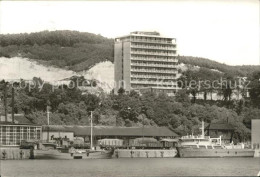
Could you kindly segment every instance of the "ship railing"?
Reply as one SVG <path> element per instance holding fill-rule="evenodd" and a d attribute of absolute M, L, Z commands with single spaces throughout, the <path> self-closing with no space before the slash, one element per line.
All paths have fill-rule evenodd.
<path fill-rule="evenodd" d="M 180 139 L 210 139 L 210 136 L 204 136 L 200 135 L 196 136 L 192 135 L 186 135 L 188 136 L 184 136 Z"/>

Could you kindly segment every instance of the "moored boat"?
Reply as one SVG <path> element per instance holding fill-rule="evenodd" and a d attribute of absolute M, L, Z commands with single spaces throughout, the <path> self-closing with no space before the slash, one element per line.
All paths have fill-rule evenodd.
<path fill-rule="evenodd" d="M 64 148 L 57 148 L 57 145 L 54 143 L 47 142 L 43 143 L 41 141 L 38 145 L 38 149 L 34 149 L 33 152 L 33 156 L 32 154 L 33 159 L 74 159 L 74 155 L 77 158 L 79 153 L 72 149 Z"/>
<path fill-rule="evenodd" d="M 108 159 L 112 158 L 113 152 L 114 154 L 114 149 L 111 149 L 107 150 L 92 150 L 86 151 L 86 152 L 83 157 L 83 159 L 87 159 L 88 158 L 93 159 L 100 158 L 104 159 Z"/>
<path fill-rule="evenodd" d="M 39 150 L 35 150 L 33 151 L 33 155 L 34 159 L 74 159 L 96 159 L 100 158 L 105 159 L 103 158 L 109 159 L 107 158 L 112 158 L 113 153 L 113 149 L 109 150 L 89 151 L 83 151 L 73 150 L 73 149 L 68 152 L 63 152 L 59 149 L 41 149 Z"/>
<path fill-rule="evenodd" d="M 74 159 L 74 157 L 73 153 L 64 153 L 60 151 L 57 149 L 51 149 L 45 150 L 39 149 L 41 150 L 34 150 L 33 153 L 33 159 Z"/>
<path fill-rule="evenodd" d="M 93 134 L 92 115 L 92 111 L 91 114 L 91 136 L 90 149 L 76 149 L 72 147 L 68 148 L 69 147 L 57 147 L 57 144 L 52 142 L 46 141 L 48 142 L 43 143 L 39 143 L 38 145 L 39 149 L 33 150 L 33 155 L 31 156 L 35 159 L 107 159 L 112 158 L 113 152 L 114 154 L 114 150 L 113 148 L 107 149 L 109 150 L 105 149 L 94 150 L 93 145 Z M 48 123 L 49 121 L 49 115 L 48 117 Z M 48 113 L 48 108 L 47 111 Z"/>
<path fill-rule="evenodd" d="M 204 122 L 202 122 L 202 135 L 198 136 L 189 135 L 189 136 L 182 136 L 177 147 L 177 149 L 179 157 L 184 158 L 200 158 L 221 157 L 254 157 L 254 155 L 255 151 L 251 149 L 245 149 L 243 142 L 239 145 L 227 144 L 223 144 L 221 140 L 221 136 L 218 138 L 212 138 L 209 136 L 205 136 L 204 133 Z"/>
<path fill-rule="evenodd" d="M 226 149 L 221 147 L 219 148 L 214 147 L 209 149 L 205 148 L 183 147 L 177 147 L 178 153 L 181 158 L 209 158 L 214 157 L 212 158 L 219 157 L 254 157 L 254 151 L 250 149 Z"/>

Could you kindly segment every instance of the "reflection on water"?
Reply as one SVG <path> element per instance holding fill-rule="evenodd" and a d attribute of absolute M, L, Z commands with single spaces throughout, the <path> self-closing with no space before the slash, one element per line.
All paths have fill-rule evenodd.
<path fill-rule="evenodd" d="M 13 177 L 56 177 L 60 176 L 69 177 L 76 176 L 80 177 L 91 176 L 197 176 L 205 175 L 208 176 L 256 176 L 260 169 L 260 158 L 207 158 L 209 159 L 201 158 L 194 158 L 190 159 L 174 158 L 157 159 L 137 158 L 134 159 L 126 158 L 120 159 L 99 159 L 77 160 L 8 160 L 0 162 L 2 176 Z"/>

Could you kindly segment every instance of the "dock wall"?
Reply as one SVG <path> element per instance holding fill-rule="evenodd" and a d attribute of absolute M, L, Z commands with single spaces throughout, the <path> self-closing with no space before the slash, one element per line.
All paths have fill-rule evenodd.
<path fill-rule="evenodd" d="M 131 150 L 133 149 L 116 149 L 114 153 L 115 158 L 172 158 L 177 156 L 177 151 L 176 149 L 168 150 L 147 150 L 143 149 L 141 150 L 137 149 Z"/>
<path fill-rule="evenodd" d="M 4 148 L 0 147 L 0 160 L 17 160 L 30 159 L 32 157 L 32 153 L 30 149 L 26 149 L 12 148 Z"/>
<path fill-rule="evenodd" d="M 254 157 L 260 157 L 260 149 L 255 149 Z"/>

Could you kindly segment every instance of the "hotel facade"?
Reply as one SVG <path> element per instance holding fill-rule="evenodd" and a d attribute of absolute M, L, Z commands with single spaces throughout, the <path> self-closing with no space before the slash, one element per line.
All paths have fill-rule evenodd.
<path fill-rule="evenodd" d="M 177 55 L 176 38 L 165 37 L 161 36 L 159 32 L 149 32 L 135 31 L 137 32 L 132 32 L 128 35 L 116 38 L 114 45 L 115 82 L 115 90 L 116 94 L 119 88 L 124 88 L 128 92 L 131 90 L 140 90 L 151 89 L 157 92 L 164 92 L 168 94 L 173 94 L 176 92 L 177 88 L 176 76 L 178 72 L 177 67 L 178 62 Z"/>

